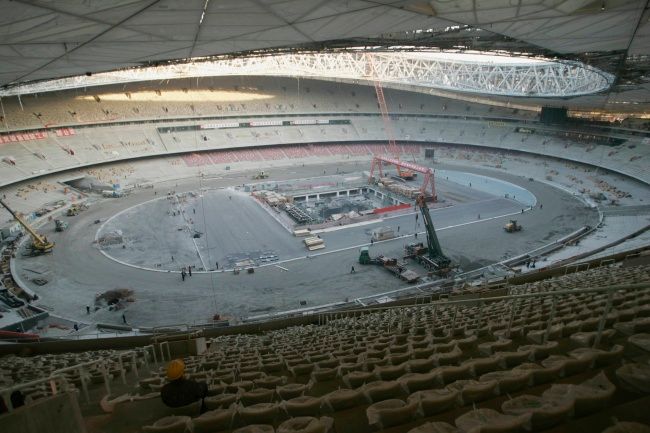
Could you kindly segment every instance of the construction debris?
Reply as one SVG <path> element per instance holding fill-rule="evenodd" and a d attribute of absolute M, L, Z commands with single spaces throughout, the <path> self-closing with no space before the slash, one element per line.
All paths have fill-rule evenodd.
<path fill-rule="evenodd" d="M 402 182 L 399 182 L 390 178 L 384 177 L 379 179 L 379 183 L 384 186 L 388 190 L 404 196 L 410 198 L 415 198 L 419 195 L 420 191 L 419 189 L 413 186 L 408 185 Z"/>
<path fill-rule="evenodd" d="M 124 242 L 123 238 L 123 234 L 121 230 L 115 230 L 110 232 L 109 232 L 102 236 L 97 239 L 97 243 L 101 246 L 108 246 L 112 245 L 121 244 Z"/>
<path fill-rule="evenodd" d="M 100 308 L 107 307 L 111 310 L 117 310 L 125 307 L 124 302 L 135 302 L 134 290 L 129 288 L 116 288 L 97 295 L 95 297 L 95 306 Z"/>
<path fill-rule="evenodd" d="M 253 191 L 252 195 L 262 201 L 274 207 L 279 206 L 290 201 L 288 197 L 282 194 L 273 191 L 263 190 L 258 191 Z"/>

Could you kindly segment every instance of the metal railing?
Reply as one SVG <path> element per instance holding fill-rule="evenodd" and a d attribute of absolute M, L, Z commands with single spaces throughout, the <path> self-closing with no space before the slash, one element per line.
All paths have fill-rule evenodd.
<path fill-rule="evenodd" d="M 108 363 L 117 360 L 119 366 L 120 374 L 123 384 L 127 384 L 123 358 L 128 357 L 130 358 L 133 371 L 136 377 L 139 377 L 137 362 L 137 351 L 133 350 L 132 351 L 122 352 L 111 356 L 107 359 L 103 358 L 74 365 L 56 370 L 50 374 L 54 376 L 62 375 L 69 372 L 77 372 L 81 383 L 82 391 L 87 402 L 90 402 L 88 390 L 88 384 L 90 377 L 87 370 L 91 367 L 97 366 L 101 372 L 104 380 L 104 384 L 107 394 L 111 394 L 110 380 Z M 145 358 L 146 360 L 146 351 Z"/>
<path fill-rule="evenodd" d="M 120 371 L 120 375 L 123 383 L 127 385 L 126 375 L 123 360 L 126 357 L 130 358 L 132 368 L 136 377 L 139 377 L 137 362 L 138 351 L 134 350 L 115 354 L 109 357 L 81 363 L 55 370 L 47 377 L 28 382 L 15 385 L 0 390 L 0 395 L 10 411 L 14 409 L 11 400 L 10 402 L 11 395 L 14 391 L 32 387 L 44 383 L 49 383 L 51 395 L 56 395 L 59 389 L 66 391 L 73 389 L 69 380 L 65 374 L 71 372 L 76 372 L 81 383 L 82 392 L 86 401 L 90 402 L 88 387 L 90 380 L 89 368 L 95 366 L 99 367 L 104 380 L 104 384 L 107 394 L 111 393 L 109 370 L 108 364 L 117 359 Z M 152 346 L 145 346 L 145 361 L 148 365 L 146 358 L 146 348 Z M 61 383 L 60 387 L 56 386 L 57 382 Z"/>
<path fill-rule="evenodd" d="M 17 384 L 7 388 L 0 389 L 0 394 L 9 412 L 14 411 L 13 403 L 11 400 L 11 394 L 15 391 L 20 391 L 26 388 L 30 388 L 34 386 L 47 383 L 49 384 L 51 395 L 57 395 L 60 390 L 64 392 L 70 390 L 70 385 L 66 378 L 62 375 L 54 375 L 46 378 L 39 379 L 24 383 Z M 56 386 L 58 382 L 59 386 Z"/>

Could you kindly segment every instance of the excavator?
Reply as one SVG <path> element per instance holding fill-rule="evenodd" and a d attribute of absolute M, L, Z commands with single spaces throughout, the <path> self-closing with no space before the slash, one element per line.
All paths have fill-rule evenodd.
<path fill-rule="evenodd" d="M 418 261 L 427 269 L 436 273 L 440 276 L 446 277 L 451 273 L 452 267 L 452 263 L 450 259 L 443 254 L 442 250 L 433 225 L 425 196 L 421 193 L 416 199 L 416 205 L 419 209 L 424 221 L 427 235 L 427 244 L 425 247 L 423 243 L 412 243 L 407 245 L 405 249 L 406 257 L 412 258 Z"/>
<path fill-rule="evenodd" d="M 0 200 L 0 204 L 18 221 L 30 235 L 32 239 L 31 250 L 31 255 L 38 255 L 48 253 L 52 251 L 55 244 L 49 241 L 45 236 L 38 233 L 18 214 L 9 207 L 4 201 Z"/>

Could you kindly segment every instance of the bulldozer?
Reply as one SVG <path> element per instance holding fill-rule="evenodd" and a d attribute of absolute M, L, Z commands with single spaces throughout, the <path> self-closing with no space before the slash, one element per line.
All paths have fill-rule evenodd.
<path fill-rule="evenodd" d="M 511 233 L 520 231 L 522 230 L 522 226 L 517 223 L 517 220 L 511 220 L 504 226 L 504 230 L 508 233 Z"/>
<path fill-rule="evenodd" d="M 63 232 L 64 231 L 68 228 L 68 224 L 67 222 L 60 219 L 57 219 L 53 222 L 55 222 L 55 231 L 59 232 Z"/>
<path fill-rule="evenodd" d="M 269 177 L 269 174 L 264 171 L 260 171 L 252 177 L 255 180 L 265 179 Z"/>

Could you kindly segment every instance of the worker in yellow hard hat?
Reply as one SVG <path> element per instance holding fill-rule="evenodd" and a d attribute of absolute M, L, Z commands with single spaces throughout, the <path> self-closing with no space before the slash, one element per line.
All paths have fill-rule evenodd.
<path fill-rule="evenodd" d="M 198 382 L 190 379 L 186 379 L 184 375 L 185 371 L 185 364 L 182 359 L 174 359 L 167 365 L 166 376 L 168 383 L 164 385 L 161 391 L 161 396 L 163 403 L 169 407 L 180 407 L 188 405 L 201 399 L 201 414 L 206 410 L 204 399 L 207 395 L 208 391 L 208 385 L 204 382 Z"/>
<path fill-rule="evenodd" d="M 171 381 L 176 380 L 183 376 L 185 368 L 184 362 L 180 359 L 175 359 L 170 362 L 167 367 L 167 371 L 166 373 L 167 379 Z"/>

